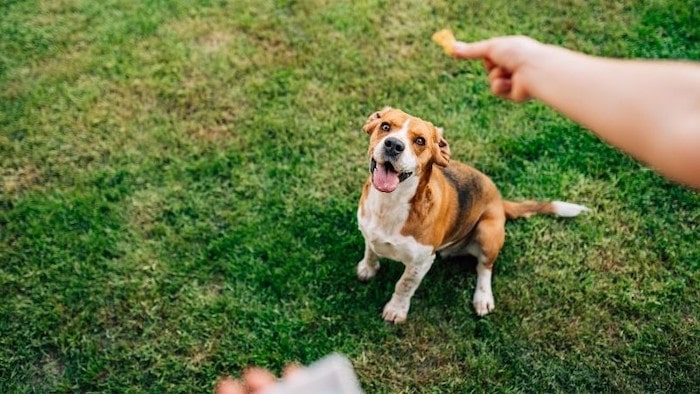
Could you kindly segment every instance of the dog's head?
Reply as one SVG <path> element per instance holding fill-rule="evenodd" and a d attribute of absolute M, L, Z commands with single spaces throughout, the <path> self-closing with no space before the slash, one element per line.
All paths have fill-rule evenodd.
<path fill-rule="evenodd" d="M 372 183 L 377 190 L 387 193 L 393 192 L 401 183 L 413 176 L 419 176 L 434 164 L 444 167 L 448 165 L 450 156 L 449 146 L 443 136 L 442 130 L 431 123 L 410 115 L 400 110 L 387 107 L 371 115 L 362 129 L 370 135 L 369 154 L 370 161 L 369 168 L 372 178 Z"/>

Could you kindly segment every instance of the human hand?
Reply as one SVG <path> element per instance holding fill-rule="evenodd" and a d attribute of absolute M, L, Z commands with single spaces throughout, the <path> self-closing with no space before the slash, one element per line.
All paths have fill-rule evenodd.
<path fill-rule="evenodd" d="M 269 371 L 265 369 L 256 367 L 245 369 L 241 380 L 235 380 L 229 376 L 219 380 L 215 388 L 215 394 L 253 394 L 258 393 L 267 388 L 275 384 L 277 381 L 276 377 Z M 293 375 L 303 368 L 293 364 L 286 367 L 283 373 L 283 377 L 288 377 Z"/>
<path fill-rule="evenodd" d="M 533 97 L 528 75 L 537 65 L 538 60 L 545 58 L 547 46 L 535 40 L 525 36 L 505 36 L 472 43 L 457 42 L 453 44 L 452 57 L 463 59 L 482 59 L 489 74 L 488 77 L 491 89 L 495 95 L 518 102 L 524 101 Z"/>

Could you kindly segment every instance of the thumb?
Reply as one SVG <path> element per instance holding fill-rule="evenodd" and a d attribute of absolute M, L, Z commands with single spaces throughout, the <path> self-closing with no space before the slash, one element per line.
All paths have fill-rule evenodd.
<path fill-rule="evenodd" d="M 452 51 L 452 55 L 457 58 L 466 59 L 476 59 L 483 58 L 487 57 L 490 50 L 493 44 L 493 41 L 489 39 L 489 40 L 480 41 L 471 43 L 467 43 L 458 41 L 453 44 Z"/>

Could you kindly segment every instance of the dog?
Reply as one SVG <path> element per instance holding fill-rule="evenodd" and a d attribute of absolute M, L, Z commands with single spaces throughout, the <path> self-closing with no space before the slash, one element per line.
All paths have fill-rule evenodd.
<path fill-rule="evenodd" d="M 476 257 L 477 281 L 472 303 L 479 317 L 494 311 L 495 305 L 491 284 L 493 266 L 505 239 L 505 221 L 535 214 L 550 214 L 570 218 L 588 210 L 585 206 L 559 201 L 543 202 L 531 201 L 515 202 L 502 199 L 498 189 L 490 178 L 471 166 L 450 160 L 450 149 L 441 129 L 428 122 L 397 109 L 388 107 L 370 115 L 362 129 L 370 136 L 368 155 L 370 174 L 362 190 L 357 215 L 359 228 L 365 240 L 364 258 L 356 265 L 359 280 L 366 281 L 375 276 L 380 266 L 379 258 L 386 258 L 403 262 L 405 269 L 389 302 L 385 305 L 382 315 L 387 322 L 401 323 L 406 320 L 412 296 L 431 267 L 437 255 L 447 257 L 471 255 Z"/>

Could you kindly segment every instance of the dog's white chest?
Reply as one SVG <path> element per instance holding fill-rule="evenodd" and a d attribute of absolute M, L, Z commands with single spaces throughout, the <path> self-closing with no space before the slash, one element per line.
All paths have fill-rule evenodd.
<path fill-rule="evenodd" d="M 373 189 L 372 189 L 367 197 L 364 206 L 364 216 L 363 209 L 358 209 L 358 224 L 368 246 L 379 256 L 407 263 L 424 260 L 433 254 L 432 247 L 418 243 L 414 237 L 402 235 L 401 231 L 408 217 L 410 209 L 410 202 L 388 197 Z"/>

